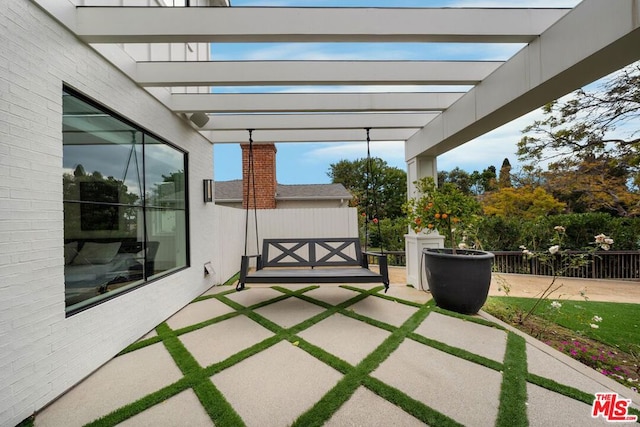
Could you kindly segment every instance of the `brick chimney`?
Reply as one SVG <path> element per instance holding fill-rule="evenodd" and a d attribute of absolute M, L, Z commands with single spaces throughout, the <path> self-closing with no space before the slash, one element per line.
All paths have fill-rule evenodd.
<path fill-rule="evenodd" d="M 276 209 L 276 199 L 275 201 L 277 183 L 276 178 L 276 148 L 274 143 L 261 143 L 253 145 L 253 162 L 255 182 L 256 204 L 256 209 Z M 249 191 L 249 207 L 253 208 L 254 200 L 251 183 L 247 186 L 249 179 L 249 144 L 241 144 L 242 151 L 243 191 L 243 208 L 246 208 L 247 187 Z"/>

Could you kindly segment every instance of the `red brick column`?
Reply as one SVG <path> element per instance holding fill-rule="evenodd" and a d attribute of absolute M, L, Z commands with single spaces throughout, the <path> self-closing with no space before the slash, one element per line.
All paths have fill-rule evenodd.
<path fill-rule="evenodd" d="M 274 143 L 263 143 L 257 144 L 253 143 L 253 162 L 255 182 L 256 209 L 276 209 L 276 199 L 275 201 L 277 183 L 276 178 L 276 148 Z M 247 208 L 246 204 L 247 188 L 249 191 L 249 207 L 253 208 L 254 199 L 252 189 L 252 185 L 249 181 L 249 144 L 241 144 L 242 154 L 243 188 L 243 208 Z"/>

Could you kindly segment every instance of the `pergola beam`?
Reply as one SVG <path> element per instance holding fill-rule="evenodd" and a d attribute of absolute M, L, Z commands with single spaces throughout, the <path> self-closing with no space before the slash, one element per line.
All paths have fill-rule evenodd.
<path fill-rule="evenodd" d="M 249 94 L 245 93 L 221 94 L 174 94 L 170 96 L 169 107 L 176 112 L 244 113 L 253 112 L 263 113 L 280 112 L 353 112 L 376 111 L 441 111 L 447 108 L 462 96 L 465 92 L 395 92 L 393 93 L 271 93 Z"/>
<path fill-rule="evenodd" d="M 498 70 L 466 94 L 409 140 L 405 147 L 405 156 L 407 160 L 420 156 L 438 156 L 549 102 L 640 59 L 640 10 L 638 0 L 621 0 L 609 2 L 594 0 L 585 0 L 559 22 L 515 55 Z"/>
<path fill-rule="evenodd" d="M 78 7 L 76 14 L 76 33 L 84 42 L 92 43 L 218 42 L 456 42 L 493 43 L 528 43 L 567 13 L 571 9 L 537 9 L 515 8 L 504 9 L 400 8 L 280 8 L 270 7 L 192 8 L 122 7 Z"/>
<path fill-rule="evenodd" d="M 481 81 L 498 68 L 503 63 L 499 61 L 239 61 L 183 62 L 137 62 L 136 79 L 137 83 L 143 86 L 253 86 L 336 85 L 473 85 Z"/>
<path fill-rule="evenodd" d="M 222 114 L 210 115 L 210 121 L 200 130 L 245 130 L 250 128 L 267 130 L 318 129 L 357 129 L 370 128 L 383 129 L 421 128 L 440 113 L 388 113 L 340 114 L 328 113 L 326 114 Z"/>
<path fill-rule="evenodd" d="M 289 130 L 274 130 L 254 129 L 252 136 L 254 142 L 349 142 L 363 141 L 367 138 L 364 129 L 311 129 Z M 208 130 L 201 133 L 214 143 L 239 143 L 248 141 L 248 134 L 247 130 Z M 405 141 L 420 128 L 390 129 L 383 129 L 373 128 L 370 132 L 370 137 L 372 141 Z"/>

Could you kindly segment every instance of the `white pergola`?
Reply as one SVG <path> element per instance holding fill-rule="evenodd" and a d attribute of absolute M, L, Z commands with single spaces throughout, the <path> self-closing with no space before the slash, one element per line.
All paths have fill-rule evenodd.
<path fill-rule="evenodd" d="M 201 131 L 213 144 L 246 141 L 246 128 L 255 129 L 254 140 L 271 142 L 344 141 L 362 140 L 361 128 L 370 127 L 372 140 L 406 140 L 406 159 L 438 155 L 640 58 L 639 10 L 638 0 L 585 0 L 573 9 L 511 8 L 327 8 L 230 7 L 228 0 L 191 0 L 191 7 L 117 7 L 113 4 L 140 5 L 140 1 L 83 0 L 80 6 L 54 0 L 35 0 L 39 4 L 138 83 L 178 114 L 205 113 L 211 118 Z M 196 56 L 165 54 L 163 46 L 184 43 L 245 43 L 249 42 L 322 43 L 386 42 L 423 43 L 519 43 L 525 46 L 507 61 L 396 61 L 216 61 L 207 51 Z M 459 92 L 269 93 L 268 86 L 420 86 L 467 86 Z M 259 93 L 213 93 L 218 86 L 247 86 L 267 88 Z M 146 6 L 162 6 L 167 0 L 147 0 Z M 142 44 L 147 48 L 141 49 L 126 48 Z"/>
<path fill-rule="evenodd" d="M 328 8 L 230 7 L 224 0 L 199 0 L 203 7 L 113 7 L 109 1 L 87 1 L 83 4 L 108 5 L 83 7 L 55 5 L 55 0 L 37 1 L 63 22 L 82 40 L 96 48 L 141 86 L 147 88 L 176 113 L 204 112 L 212 117 L 202 133 L 214 143 L 237 142 L 247 139 L 236 132 L 253 128 L 256 141 L 349 141 L 363 137 L 353 130 L 371 126 L 373 140 L 407 140 L 407 160 L 423 155 L 437 155 L 639 58 L 638 2 L 635 0 L 585 0 L 574 9 L 488 8 Z M 154 45 L 175 43 L 244 43 L 249 42 L 307 42 L 514 43 L 526 44 L 524 48 L 507 61 L 215 61 L 206 56 L 160 60 L 153 53 Z M 232 86 L 297 86 L 391 85 L 467 85 L 473 89 L 458 93 L 441 92 L 257 94 L 176 93 L 172 88 Z M 135 60 L 135 55 L 122 55 L 122 45 L 132 43 L 149 45 L 147 60 Z"/>
<path fill-rule="evenodd" d="M 404 142 L 409 182 L 436 173 L 436 157 L 640 58 L 640 0 L 585 0 L 572 9 L 498 8 L 329 8 L 229 7 L 227 0 L 198 0 L 198 7 L 78 7 L 62 0 L 33 0 L 177 114 L 187 118 L 194 113 L 205 113 L 210 119 L 199 131 L 214 144 L 246 142 L 250 128 L 255 142 L 362 141 L 364 136 L 363 128 L 371 128 L 371 140 Z M 385 60 L 379 61 L 216 61 L 207 48 L 190 55 L 191 44 L 252 42 L 341 43 L 366 42 L 389 43 L 518 43 L 524 47 L 505 61 L 456 60 L 410 61 Z M 269 93 L 268 88 L 255 93 L 215 93 L 214 87 L 328 86 L 343 86 L 466 86 L 461 91 L 333 93 Z M 407 239 L 408 263 L 415 263 L 410 254 L 431 243 L 414 238 Z M 172 47 L 186 42 L 188 48 L 179 56 Z M 108 0 L 84 0 L 84 4 L 105 4 Z M 418 268 L 408 265 L 409 281 Z M 147 0 L 156 5 L 166 0 Z"/>

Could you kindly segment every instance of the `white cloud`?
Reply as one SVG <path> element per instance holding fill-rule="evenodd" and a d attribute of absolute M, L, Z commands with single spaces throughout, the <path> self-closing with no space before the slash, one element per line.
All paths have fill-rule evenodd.
<path fill-rule="evenodd" d="M 523 136 L 522 132 L 524 128 L 543 116 L 539 108 L 506 124 L 438 157 L 438 169 L 447 171 L 457 167 L 470 172 L 474 170 L 481 171 L 487 167 L 492 165 L 499 169 L 504 159 L 508 158 L 513 168 L 520 166 L 516 155 L 517 143 Z"/>
<path fill-rule="evenodd" d="M 342 43 L 337 46 L 333 43 L 242 43 L 233 46 L 233 50 L 221 44 L 213 44 L 211 48 L 212 58 L 216 60 L 250 60 L 255 61 L 296 60 L 303 61 L 336 60 L 452 60 L 480 60 L 505 61 L 522 48 L 525 44 L 517 43 Z"/>
<path fill-rule="evenodd" d="M 245 52 L 243 60 L 261 61 L 288 60 L 308 61 L 317 60 L 346 60 L 353 59 L 352 54 L 338 53 L 323 49 L 313 49 L 303 44 L 293 43 L 289 44 L 279 44 L 263 48 L 259 48 L 250 49 Z"/>
<path fill-rule="evenodd" d="M 466 92 L 472 88 L 472 86 L 454 85 L 423 86 L 409 85 L 398 86 L 390 85 L 364 85 L 342 86 L 271 86 L 267 87 L 261 86 L 232 86 L 216 87 L 212 93 L 306 93 L 310 94 L 317 93 L 381 93 L 404 92 Z"/>
<path fill-rule="evenodd" d="M 366 140 L 361 142 L 349 142 L 318 144 L 315 144 L 304 154 L 305 160 L 317 162 L 334 163 L 344 159 L 347 160 L 356 160 L 367 156 Z M 405 169 L 404 150 L 404 141 L 371 141 L 370 146 L 371 156 L 384 159 L 389 165 Z"/>
<path fill-rule="evenodd" d="M 478 170 L 480 171 L 492 165 L 499 169 L 504 158 L 508 158 L 515 170 L 519 166 L 516 155 L 516 145 L 522 136 L 521 130 L 543 115 L 540 110 L 535 110 L 461 146 L 438 157 L 438 169 L 448 171 L 456 167 L 469 171 Z M 344 160 L 355 160 L 366 157 L 367 153 L 366 143 L 363 136 L 363 142 L 312 143 L 305 146 L 308 148 L 299 160 L 308 164 L 319 163 L 329 164 Z M 406 170 L 404 141 L 371 141 L 370 146 L 371 156 L 382 158 L 391 166 Z"/>
<path fill-rule="evenodd" d="M 293 60 L 424 59 L 440 59 L 444 58 L 462 60 L 470 58 L 486 60 L 506 60 L 522 48 L 522 44 L 486 44 L 444 43 L 407 45 L 403 44 L 389 44 L 377 49 L 371 47 L 375 44 L 343 45 L 337 50 L 334 45 L 319 43 L 290 43 L 247 46 L 232 52 L 220 52 L 217 57 L 214 49 L 213 59 L 273 60 Z M 499 168 L 504 158 L 509 158 L 512 165 L 517 167 L 516 145 L 522 136 L 521 130 L 543 114 L 536 110 L 438 157 L 438 170 L 450 170 L 457 166 L 469 171 L 480 170 L 492 165 Z M 503 8 L 516 7 L 539 8 L 559 8 L 574 7 L 582 0 L 531 0 L 526 2 L 513 0 L 471 0 L 443 1 L 424 1 L 424 7 L 488 7 Z M 308 163 L 315 162 L 333 163 L 343 159 L 353 160 L 366 157 L 366 142 L 348 143 L 307 144 L 308 150 L 300 160 Z M 251 90 L 258 92 L 270 91 L 303 93 L 316 92 L 392 92 L 407 91 L 414 92 L 431 91 L 435 87 L 415 86 L 296 86 Z M 371 154 L 386 160 L 390 165 L 405 168 L 404 155 L 404 143 L 400 141 L 371 143 Z M 247 0 L 232 0 L 234 5 L 247 6 L 316 6 L 330 4 L 322 1 L 298 0 L 277 0 L 269 1 Z M 470 87 L 450 86 L 436 86 L 437 91 L 467 91 Z M 359 2 L 360 7 L 374 3 L 364 0 Z M 356 1 L 344 1 L 344 5 L 351 5 Z M 395 2 L 387 2 L 386 6 L 393 7 Z"/>
<path fill-rule="evenodd" d="M 499 61 L 506 61 L 526 45 L 523 43 L 442 43 L 440 44 L 426 44 L 422 59 L 427 60 L 466 60 Z"/>
<path fill-rule="evenodd" d="M 271 44 L 267 46 L 253 45 L 241 50 L 241 56 L 233 59 L 246 60 L 290 60 L 309 61 L 332 60 L 399 60 L 409 58 L 415 53 L 401 49 L 367 49 L 367 46 L 354 44 L 342 45 L 338 51 L 335 45 L 323 43 L 279 43 L 277 44 Z"/>
<path fill-rule="evenodd" d="M 399 92 L 467 92 L 472 86 L 452 86 L 448 85 L 434 86 L 421 86 L 407 85 L 403 86 L 383 85 L 370 85 L 368 86 L 302 86 L 281 88 L 274 92 L 289 93 L 338 93 L 342 92 L 349 93 L 376 93 Z"/>

